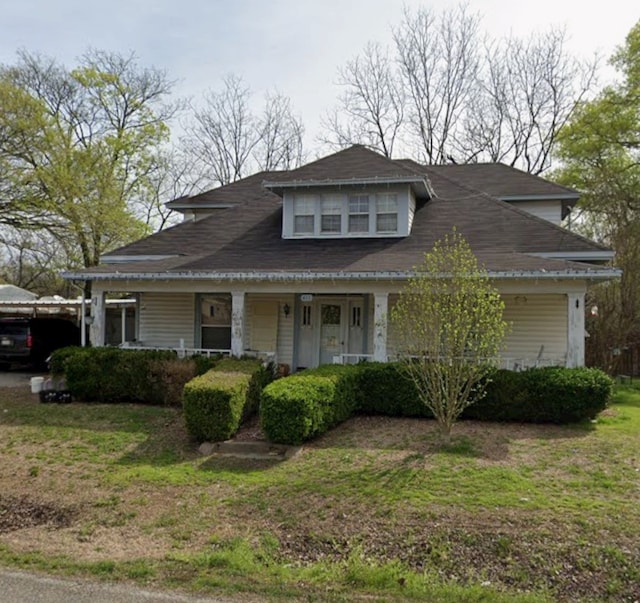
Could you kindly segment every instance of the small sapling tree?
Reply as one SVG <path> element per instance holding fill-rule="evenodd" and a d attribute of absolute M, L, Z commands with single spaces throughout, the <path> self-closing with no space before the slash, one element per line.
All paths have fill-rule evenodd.
<path fill-rule="evenodd" d="M 403 368 L 416 385 L 421 401 L 433 412 L 446 444 L 450 441 L 451 430 L 456 420 L 465 408 L 483 396 L 487 375 L 498 353 L 507 330 L 507 324 L 503 318 L 504 303 L 463 236 L 455 230 L 434 245 L 400 293 L 399 299 L 391 311 L 391 323 L 396 335 Z"/>

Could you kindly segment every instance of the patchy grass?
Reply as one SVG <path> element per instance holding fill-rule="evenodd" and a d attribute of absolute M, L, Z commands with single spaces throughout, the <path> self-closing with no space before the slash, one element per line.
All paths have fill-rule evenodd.
<path fill-rule="evenodd" d="M 452 445 L 442 448 L 433 421 L 358 416 L 304 448 L 295 458 L 282 462 L 199 456 L 187 438 L 179 410 L 129 405 L 42 405 L 22 390 L 0 390 L 0 562 L 7 565 L 108 578 L 258 600 L 477 601 L 634 601 L 640 597 L 640 447 L 640 390 L 628 387 L 617 389 L 615 404 L 594 423 L 571 427 L 462 423 L 455 427 Z M 28 521 L 16 501 L 24 501 L 23 508 L 44 509 L 39 521 Z"/>

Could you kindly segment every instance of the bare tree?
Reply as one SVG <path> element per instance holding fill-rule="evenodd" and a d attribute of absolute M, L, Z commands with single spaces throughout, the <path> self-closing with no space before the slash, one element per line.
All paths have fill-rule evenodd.
<path fill-rule="evenodd" d="M 394 145 L 403 125 L 405 109 L 405 98 L 398 72 L 395 70 L 387 50 L 375 43 L 368 43 L 361 55 L 350 61 L 339 72 L 338 84 L 344 90 L 339 99 L 340 108 L 335 108 L 324 116 L 323 123 L 327 136 L 321 138 L 321 142 L 340 148 L 353 144 L 362 144 L 379 151 L 389 158 L 393 155 Z"/>
<path fill-rule="evenodd" d="M 479 14 L 470 12 L 468 5 L 462 4 L 455 8 L 439 13 L 424 8 L 416 11 L 405 9 L 401 23 L 393 30 L 394 52 L 390 57 L 377 44 L 368 44 L 362 54 L 339 70 L 338 85 L 343 89 L 336 106 L 323 120 L 325 134 L 318 139 L 334 148 L 360 142 L 391 157 L 399 149 L 418 160 L 433 164 L 448 162 L 501 161 L 538 175 L 550 166 L 558 132 L 594 85 L 598 60 L 582 61 L 569 54 L 565 29 L 555 29 L 523 39 L 511 37 L 495 41 L 481 34 Z"/>
<path fill-rule="evenodd" d="M 464 160 L 482 159 L 501 162 L 520 167 L 533 174 L 539 174 L 550 166 L 554 147 L 559 130 L 568 120 L 576 107 L 585 97 L 594 84 L 598 60 L 582 61 L 569 55 L 566 46 L 566 30 L 552 29 L 547 32 L 533 35 L 526 41 L 512 37 L 488 45 L 479 82 L 465 119 L 465 126 L 459 138 L 458 151 Z"/>
<path fill-rule="evenodd" d="M 200 192 L 207 181 L 206 176 L 200 165 L 194 165 L 190 156 L 181 149 L 173 147 L 158 150 L 153 160 L 154 169 L 148 175 L 148 186 L 136 200 L 136 214 L 140 220 L 146 224 L 150 230 L 158 231 L 179 221 L 179 216 L 165 205 L 168 200 L 172 200 Z"/>
<path fill-rule="evenodd" d="M 69 267 L 64 250 L 60 244 L 45 231 L 31 232 L 4 226 L 0 231 L 0 279 L 15 285 L 32 291 L 41 295 L 50 295 L 54 294 L 69 295 L 68 284 L 59 275 L 59 271 Z"/>
<path fill-rule="evenodd" d="M 444 163 L 455 147 L 456 128 L 465 115 L 470 99 L 474 96 L 480 61 L 478 50 L 480 16 L 469 12 L 466 5 L 462 5 L 438 14 L 424 8 L 412 13 L 406 8 L 403 20 L 393 33 L 404 85 L 409 92 L 411 100 L 408 111 L 410 134 L 419 146 L 422 158 L 431 164 Z"/>
<path fill-rule="evenodd" d="M 252 94 L 241 78 L 231 74 L 224 79 L 222 92 L 211 91 L 205 95 L 204 108 L 194 109 L 192 121 L 185 126 L 186 135 L 182 143 L 207 173 L 209 182 L 219 185 L 229 184 L 259 169 L 287 169 L 298 166 L 303 158 L 302 139 L 304 129 L 300 120 L 294 116 L 289 99 L 277 93 L 268 94 L 265 99 L 265 106 L 261 116 L 256 116 L 251 107 Z"/>
<path fill-rule="evenodd" d="M 288 170 L 300 166 L 304 158 L 303 141 L 304 127 L 300 119 L 294 115 L 290 99 L 276 92 L 267 94 L 265 98 L 265 104 L 258 128 L 258 141 L 253 156 L 259 169 L 268 171 L 280 169 Z"/>

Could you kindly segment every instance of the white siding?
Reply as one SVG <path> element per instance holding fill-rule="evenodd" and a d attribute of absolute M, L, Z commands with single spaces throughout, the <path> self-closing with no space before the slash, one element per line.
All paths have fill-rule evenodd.
<path fill-rule="evenodd" d="M 409 193 L 408 217 L 408 232 L 411 233 L 412 226 L 415 214 L 416 204 L 415 196 L 412 190 L 410 190 Z"/>
<path fill-rule="evenodd" d="M 510 323 L 511 330 L 505 339 L 501 354 L 504 359 L 510 359 L 512 367 L 514 360 L 520 364 L 533 364 L 540 354 L 543 359 L 563 360 L 567 352 L 567 296 L 559 294 L 539 295 L 530 294 L 517 296 L 512 295 L 504 296 L 505 306 L 504 319 Z M 388 333 L 387 351 L 392 360 L 398 345 L 397 335 L 390 323 Z M 398 299 L 398 295 L 389 295 L 389 312 Z"/>
<path fill-rule="evenodd" d="M 195 323 L 195 293 L 140 293 L 139 338 L 142 345 L 172 347 L 179 347 L 182 338 L 186 347 L 195 347 L 194 341 Z"/>
<path fill-rule="evenodd" d="M 519 201 L 513 203 L 514 206 L 545 220 L 549 221 L 557 225 L 560 225 L 562 218 L 562 201 Z"/>
<path fill-rule="evenodd" d="M 511 323 L 511 331 L 506 338 L 502 353 L 503 357 L 512 359 L 535 360 L 539 355 L 543 358 L 560 359 L 565 358 L 567 351 L 567 295 L 538 295 L 530 294 L 528 295 L 504 296 L 505 308 L 504 319 Z"/>
<path fill-rule="evenodd" d="M 278 363 L 285 363 L 291 366 L 293 354 L 294 304 L 294 294 L 275 294 L 269 295 L 249 294 L 246 301 L 247 306 L 245 318 L 245 344 L 248 349 L 266 352 L 276 351 Z M 259 314 L 266 312 L 270 306 L 276 314 L 268 319 L 271 324 L 275 323 L 278 331 L 274 350 L 258 349 L 268 334 L 262 329 L 255 330 L 255 325 L 258 319 L 265 319 Z M 289 315 L 285 316 L 284 309 L 286 303 L 289 307 Z"/>

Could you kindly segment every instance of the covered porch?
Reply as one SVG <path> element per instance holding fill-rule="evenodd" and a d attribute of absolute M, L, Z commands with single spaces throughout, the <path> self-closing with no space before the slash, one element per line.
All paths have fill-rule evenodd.
<path fill-rule="evenodd" d="M 108 293 L 128 291 L 136 297 L 136 335 L 124 344 L 128 347 L 176 349 L 180 354 L 221 354 L 234 356 L 253 355 L 268 358 L 287 366 L 293 371 L 329 363 L 354 363 L 362 360 L 387 361 L 397 358 L 393 327 L 388 320 L 389 311 L 397 299 L 398 283 L 317 283 L 256 283 L 238 287 L 201 281 L 190 283 L 126 282 L 95 282 L 91 303 L 91 342 L 99 346 L 105 344 L 105 310 Z M 560 365 L 572 367 L 584 365 L 584 282 L 554 282 L 516 283 L 512 281 L 498 284 L 506 304 L 505 317 L 512 325 L 500 358 L 494 360 L 502 367 L 515 370 L 536 366 Z"/>

